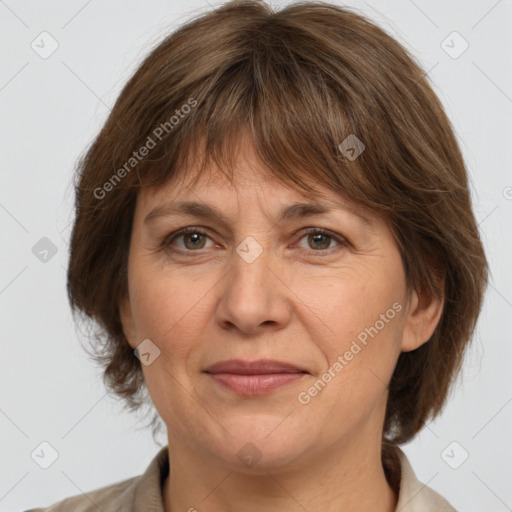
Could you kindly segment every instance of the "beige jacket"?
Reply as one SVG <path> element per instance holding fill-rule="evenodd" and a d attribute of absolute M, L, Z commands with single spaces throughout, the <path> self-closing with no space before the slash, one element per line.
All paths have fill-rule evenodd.
<path fill-rule="evenodd" d="M 84 494 L 67 498 L 47 508 L 32 509 L 24 512 L 96 512 L 100 510 L 104 512 L 164 512 L 162 492 L 162 486 L 169 472 L 168 447 L 161 449 L 151 462 L 143 474 Z M 446 500 L 433 490 L 420 482 L 417 478 L 404 452 L 399 450 L 401 466 L 401 474 L 399 495 L 396 512 L 458 512 Z"/>

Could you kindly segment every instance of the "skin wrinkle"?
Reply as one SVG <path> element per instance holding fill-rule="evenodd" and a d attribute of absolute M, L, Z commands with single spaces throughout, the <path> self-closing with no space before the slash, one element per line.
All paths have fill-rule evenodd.
<path fill-rule="evenodd" d="M 298 508 L 297 502 L 308 510 L 360 510 L 393 511 L 398 498 L 386 481 L 380 458 L 382 428 L 388 391 L 380 379 L 389 381 L 401 350 L 410 350 L 424 342 L 434 330 L 441 304 L 411 295 L 411 308 L 407 310 L 405 275 L 398 247 L 384 219 L 372 217 L 373 232 L 366 231 L 362 224 L 351 225 L 340 212 L 340 230 L 315 218 L 292 222 L 285 232 L 301 234 L 280 239 L 282 226 L 273 225 L 269 217 L 283 205 L 301 200 L 299 193 L 273 181 L 259 179 L 254 148 L 248 139 L 240 149 L 235 188 L 221 181 L 200 180 L 193 189 L 168 185 L 138 194 L 128 265 L 129 298 L 121 306 L 123 329 L 133 348 L 147 337 L 161 349 L 161 356 L 143 370 L 149 393 L 168 430 L 171 473 L 164 486 L 165 510 L 186 510 L 193 505 L 200 511 L 271 510 Z M 219 242 L 230 251 L 215 254 L 208 247 L 202 255 L 186 259 L 155 248 L 155 240 L 168 233 L 168 228 L 147 225 L 142 220 L 153 207 L 166 201 L 190 199 L 216 204 L 225 211 L 238 211 L 228 236 L 219 229 Z M 311 373 L 301 381 L 259 397 L 240 397 L 219 387 L 201 370 L 212 363 L 232 358 L 254 359 L 269 358 L 291 362 Z M 350 347 L 351 341 L 397 301 L 408 314 L 398 313 L 307 406 L 299 403 L 296 395 L 310 386 Z M 280 249 L 302 236 L 302 227 L 318 225 L 343 235 L 347 224 L 356 248 L 344 247 L 323 258 L 291 247 L 285 253 Z M 264 248 L 260 257 L 248 265 L 233 249 L 249 234 Z M 249 441 L 264 455 L 252 469 L 243 466 L 236 453 Z M 209 231 L 210 224 L 194 218 L 179 224 L 197 226 Z M 323 189 L 330 200 L 341 200 L 333 191 Z M 209 496 L 200 504 L 197 496 Z"/>
<path fill-rule="evenodd" d="M 198 511 L 303 509 L 383 512 L 391 508 L 381 466 L 390 485 L 398 490 L 400 470 L 398 446 L 408 443 L 443 410 L 474 332 L 488 277 L 488 266 L 472 204 L 467 168 L 451 123 L 419 62 L 407 49 L 368 18 L 335 4 L 300 2 L 277 11 L 259 0 L 237 0 L 205 13 L 171 33 L 152 50 L 124 86 L 104 126 L 76 164 L 75 217 L 70 240 L 66 290 L 75 319 L 90 321 L 87 352 L 102 369 L 105 385 L 132 412 L 150 407 L 154 441 L 162 419 L 167 427 L 173 473 L 164 486 L 166 511 L 187 510 L 202 496 Z M 242 399 L 219 388 L 202 371 L 207 364 L 234 357 L 253 359 L 267 356 L 306 366 L 312 375 L 303 387 L 281 389 L 259 399 Z M 332 217 L 310 217 L 276 225 L 274 216 L 285 203 L 335 200 L 363 212 L 376 222 L 372 233 L 355 224 L 355 217 L 336 212 Z M 399 301 L 404 308 L 359 351 L 306 406 L 298 403 L 297 396 L 344 355 L 353 342 Z M 160 204 L 180 200 L 210 203 L 231 217 L 225 225 L 197 217 L 162 219 L 143 230 L 143 217 Z M 325 227 L 347 238 L 351 244 L 325 257 L 293 247 L 304 227 Z M 204 228 L 210 248 L 191 258 L 178 257 L 160 243 L 176 229 L 191 225 Z M 243 467 L 235 454 L 248 438 L 264 455 L 254 468 Z M 264 252 L 250 265 L 235 250 L 248 234 L 257 239 Z M 162 355 L 146 368 L 134 350 L 146 337 L 159 347 Z M 386 216 L 387 223 L 374 218 L 375 212 Z M 403 288 L 404 268 L 409 288 Z"/>

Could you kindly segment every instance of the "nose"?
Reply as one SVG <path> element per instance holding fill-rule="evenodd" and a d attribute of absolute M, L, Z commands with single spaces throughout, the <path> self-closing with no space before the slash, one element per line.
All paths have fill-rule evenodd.
<path fill-rule="evenodd" d="M 292 293 L 286 285 L 284 277 L 272 260 L 269 250 L 264 250 L 254 241 L 248 245 L 241 244 L 233 254 L 231 268 L 225 277 L 216 311 L 217 322 L 225 330 L 237 330 L 245 334 L 252 335 L 271 330 L 278 330 L 284 328 L 290 321 L 292 307 L 290 299 Z"/>

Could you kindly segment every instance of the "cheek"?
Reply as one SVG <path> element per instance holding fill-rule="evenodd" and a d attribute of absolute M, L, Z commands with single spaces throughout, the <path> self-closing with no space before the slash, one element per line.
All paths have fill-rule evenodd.
<path fill-rule="evenodd" d="M 173 358 L 178 359 L 181 352 L 186 352 L 193 341 L 199 337 L 206 318 L 212 314 L 209 309 L 208 293 L 213 290 L 216 281 L 210 276 L 203 276 L 199 279 L 195 279 L 183 271 L 166 272 L 149 270 L 139 267 L 138 272 L 132 274 L 130 293 L 132 308 L 138 340 L 150 338 L 161 350 L 172 347 L 173 353 Z"/>
<path fill-rule="evenodd" d="M 308 331 L 309 336 L 322 354 L 325 366 L 318 382 L 307 396 L 303 396 L 304 400 L 311 399 L 315 414 L 321 415 L 326 404 L 330 404 L 328 408 L 343 424 L 349 414 L 356 424 L 364 419 L 375 406 L 385 402 L 387 387 L 400 352 L 401 331 L 403 327 L 403 285 L 401 267 L 380 269 L 375 266 L 369 269 L 339 273 L 327 281 L 316 280 L 316 287 L 312 281 L 295 282 L 297 293 L 308 307 L 301 308 L 302 314 L 301 323 Z"/>
<path fill-rule="evenodd" d="M 188 410 L 195 401 L 190 397 L 193 390 L 193 383 L 188 381 L 191 370 L 198 365 L 199 355 L 202 345 L 198 344 L 207 319 L 211 318 L 212 312 L 205 310 L 208 306 L 208 291 L 213 289 L 214 282 L 206 276 L 201 280 L 195 280 L 183 272 L 156 272 L 150 269 L 143 270 L 139 267 L 139 272 L 132 274 L 130 293 L 138 340 L 149 339 L 160 349 L 160 357 L 151 365 L 142 367 L 151 399 L 160 415 L 168 426 L 171 425 L 184 433 L 189 427 L 185 419 L 190 415 L 198 413 Z"/>
<path fill-rule="evenodd" d="M 364 273 L 359 269 L 352 269 L 337 273 L 332 273 L 329 277 L 312 279 L 308 278 L 294 279 L 290 286 L 299 299 L 296 303 L 298 313 L 301 317 L 302 324 L 309 330 L 313 339 L 322 344 L 324 349 L 331 354 L 344 352 L 358 336 L 364 341 L 365 335 L 370 339 L 370 333 L 375 334 L 375 324 L 379 335 L 374 338 L 388 338 L 392 330 L 398 326 L 396 319 L 401 317 L 392 305 L 401 302 L 403 294 L 401 272 L 393 273 L 392 269 L 382 269 L 378 272 L 373 268 Z"/>
<path fill-rule="evenodd" d="M 362 293 L 359 298 L 366 298 L 363 309 L 360 302 L 355 304 L 355 299 L 344 302 L 346 308 L 326 321 L 337 335 L 326 338 L 318 337 L 313 339 L 322 352 L 325 360 L 325 370 L 313 380 L 310 388 L 302 390 L 301 403 L 308 400 L 311 414 L 316 417 L 323 417 L 334 435 L 339 434 L 339 429 L 347 433 L 351 430 L 361 428 L 365 425 L 367 418 L 377 410 L 384 411 L 387 395 L 387 387 L 393 373 L 400 350 L 400 334 L 402 323 L 402 314 L 398 311 L 401 306 L 397 301 L 393 302 L 391 297 L 380 295 L 378 300 Z"/>

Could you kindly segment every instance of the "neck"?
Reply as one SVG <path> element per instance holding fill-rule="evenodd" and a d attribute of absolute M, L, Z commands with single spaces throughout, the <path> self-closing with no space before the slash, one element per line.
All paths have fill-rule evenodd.
<path fill-rule="evenodd" d="M 306 456 L 293 469 L 279 468 L 252 474 L 234 470 L 205 454 L 189 449 L 170 437 L 169 441 L 170 473 L 164 484 L 164 512 L 190 511 L 207 512 L 234 512 L 242 509 L 247 512 L 294 510 L 322 510 L 326 512 L 358 512 L 366 510 L 374 512 L 395 512 L 398 495 L 387 482 L 381 460 L 381 443 L 361 444 L 353 441 L 317 456 Z"/>

